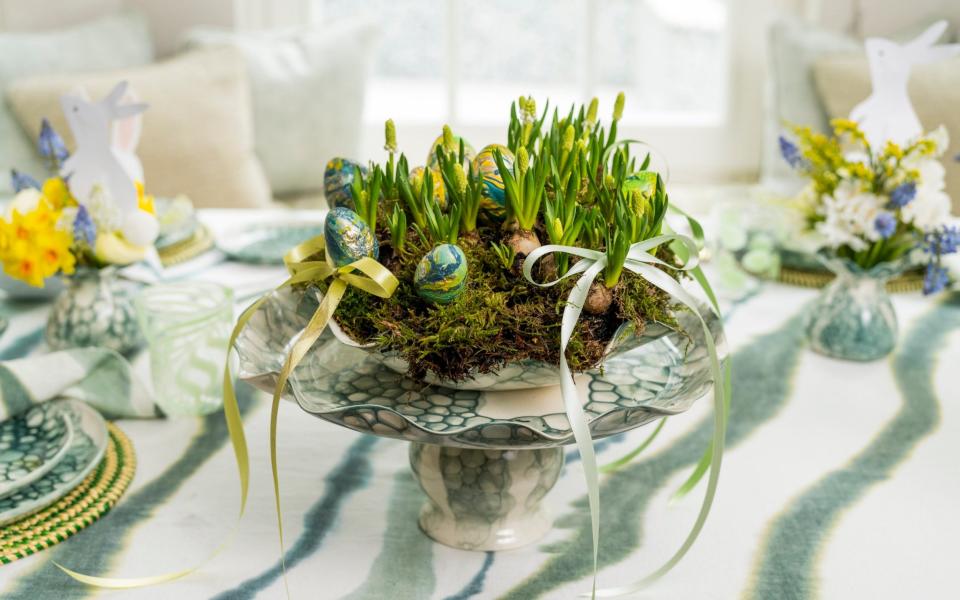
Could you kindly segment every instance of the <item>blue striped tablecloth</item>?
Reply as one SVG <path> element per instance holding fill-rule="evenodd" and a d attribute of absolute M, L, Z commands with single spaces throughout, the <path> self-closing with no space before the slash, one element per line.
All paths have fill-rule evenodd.
<path fill-rule="evenodd" d="M 732 413 L 720 489 L 711 518 L 689 557 L 644 597 L 674 599 L 958 599 L 960 469 L 960 293 L 929 300 L 913 294 L 894 298 L 901 326 L 900 343 L 891 359 L 865 364 L 841 362 L 815 355 L 804 346 L 803 312 L 817 292 L 769 284 L 753 295 L 727 306 L 727 331 L 734 359 Z M 279 443 L 290 593 L 293 598 L 408 599 L 571 598 L 589 589 L 590 539 L 583 482 L 576 453 L 569 449 L 561 480 L 547 500 L 558 517 L 555 529 L 541 544 L 504 553 L 471 553 L 436 545 L 420 533 L 415 520 L 423 497 L 410 475 L 405 443 L 365 436 L 322 422 L 287 403 L 280 408 Z M 139 464 L 135 480 L 119 505 L 101 521 L 54 548 L 0 568 L 0 598 L 7 600 L 63 600 L 96 596 L 125 598 L 283 598 L 267 444 L 268 398 L 244 385 L 239 390 L 251 450 L 252 490 L 248 511 L 232 544 L 198 573 L 166 585 L 108 593 L 76 584 L 53 566 L 53 560 L 86 573 L 141 577 L 193 565 L 205 558 L 232 529 L 239 500 L 236 470 L 221 414 L 199 419 L 118 421 L 135 445 Z M 674 505 L 669 500 L 699 457 L 709 434 L 710 402 L 702 400 L 687 414 L 671 419 L 653 446 L 631 466 L 602 480 L 601 586 L 623 585 L 659 565 L 681 542 L 698 511 L 701 489 Z M 1 309 L 13 318 L 0 343 L 0 359 L 43 351 L 41 330 L 47 306 L 5 302 Z M 245 295 L 276 284 L 284 277 L 281 269 L 198 263 L 178 274 L 232 283 Z M 612 461 L 638 444 L 649 430 L 641 430 L 597 443 L 601 462 Z M 241 213 L 206 213 L 203 218 L 219 226 L 255 217 Z"/>

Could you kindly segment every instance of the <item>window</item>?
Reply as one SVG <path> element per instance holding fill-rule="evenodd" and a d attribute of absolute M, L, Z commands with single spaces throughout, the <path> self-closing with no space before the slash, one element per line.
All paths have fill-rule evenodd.
<path fill-rule="evenodd" d="M 571 104 L 599 95 L 603 106 L 611 106 L 617 91 L 624 90 L 629 98 L 623 124 L 694 126 L 721 122 L 726 111 L 727 57 L 727 0 L 465 0 L 314 0 L 313 14 L 324 21 L 360 15 L 377 19 L 384 30 L 381 51 L 368 96 L 364 119 L 373 124 L 392 116 L 397 122 L 431 124 L 450 122 L 456 127 L 482 127 L 503 124 L 510 101 L 522 94 L 533 94 L 540 102 L 547 98 L 564 109 Z"/>

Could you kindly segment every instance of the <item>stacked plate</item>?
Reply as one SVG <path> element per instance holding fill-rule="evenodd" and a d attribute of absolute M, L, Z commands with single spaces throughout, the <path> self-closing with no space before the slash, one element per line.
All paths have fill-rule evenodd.
<path fill-rule="evenodd" d="M 94 409 L 79 401 L 62 400 L 38 405 L 14 417 L 0 423 L 0 526 L 27 516 L 57 501 L 79 485 L 101 461 L 107 448 L 109 438 L 106 422 Z"/>
<path fill-rule="evenodd" d="M 284 255 L 296 245 L 323 234 L 323 223 L 309 223 L 285 221 L 246 226 L 233 229 L 218 237 L 217 242 L 218 248 L 234 261 L 257 264 L 283 264 Z"/>

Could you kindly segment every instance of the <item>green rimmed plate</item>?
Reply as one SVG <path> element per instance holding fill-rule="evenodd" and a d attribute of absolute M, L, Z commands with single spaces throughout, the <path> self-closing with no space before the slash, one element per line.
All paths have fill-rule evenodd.
<path fill-rule="evenodd" d="M 73 431 L 73 437 L 65 453 L 49 472 L 30 484 L 19 488 L 0 499 L 0 525 L 16 520 L 43 508 L 61 498 L 82 482 L 101 460 L 108 444 L 108 433 L 106 423 L 96 410 L 81 401 L 64 400 L 48 403 L 51 410 L 59 412 L 68 420 Z"/>
<path fill-rule="evenodd" d="M 21 414 L 0 423 L 0 497 L 6 496 L 46 475 L 61 460 L 68 450 L 73 438 L 73 425 L 60 408 L 47 402 L 33 407 Z"/>
<path fill-rule="evenodd" d="M 251 226 L 229 231 L 222 235 L 217 235 L 217 247 L 231 259 L 241 262 L 259 264 L 283 264 L 284 255 L 293 247 L 300 243 L 323 234 L 323 223 L 307 223 L 281 222 Z"/>

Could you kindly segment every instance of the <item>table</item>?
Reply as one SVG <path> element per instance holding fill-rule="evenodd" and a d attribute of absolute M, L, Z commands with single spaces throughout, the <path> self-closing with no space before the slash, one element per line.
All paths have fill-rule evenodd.
<path fill-rule="evenodd" d="M 901 324 L 900 342 L 892 358 L 862 365 L 836 361 L 811 353 L 803 344 L 803 313 L 817 292 L 765 283 L 754 295 L 726 302 L 727 334 L 733 351 L 734 391 L 727 450 L 716 504 L 700 540 L 674 571 L 650 589 L 649 597 L 674 599 L 957 598 L 960 588 L 955 575 L 960 535 L 960 453 L 960 293 L 931 300 L 913 294 L 894 297 Z M 555 528 L 540 545 L 495 554 L 459 551 L 431 542 L 415 526 L 423 494 L 410 476 L 405 443 L 355 434 L 307 415 L 292 404 L 280 407 L 279 446 L 290 593 L 293 598 L 407 599 L 572 598 L 589 587 L 589 522 L 578 455 L 569 448 L 559 483 L 547 500 L 558 517 Z M 236 470 L 221 414 L 199 419 L 118 421 L 133 440 L 140 466 L 121 503 L 100 521 L 58 546 L 0 568 L 0 597 L 7 599 L 68 599 L 110 594 L 76 584 L 52 565 L 53 560 L 83 572 L 127 577 L 150 575 L 198 564 L 231 532 L 239 503 Z M 688 413 L 670 420 L 655 443 L 629 467 L 602 479 L 601 588 L 627 584 L 658 565 L 676 549 L 696 515 L 703 486 L 675 504 L 669 499 L 690 472 L 709 435 L 710 401 L 703 399 Z M 248 512 L 231 544 L 196 574 L 165 585 L 119 592 L 120 598 L 283 598 L 267 443 L 269 398 L 243 385 L 239 390 L 251 455 L 252 479 Z M 179 268 L 176 275 L 232 283 L 246 296 L 281 282 L 283 269 L 218 263 L 211 257 Z M 0 309 L 12 317 L 10 328 L 0 339 L 0 359 L 40 351 L 46 305 L 5 302 Z M 649 428 L 596 443 L 601 464 L 616 459 L 643 441 Z M 215 228 L 265 219 L 264 213 L 208 211 L 201 218 Z"/>

